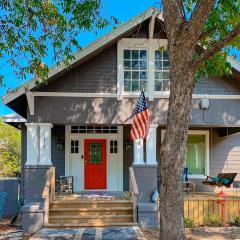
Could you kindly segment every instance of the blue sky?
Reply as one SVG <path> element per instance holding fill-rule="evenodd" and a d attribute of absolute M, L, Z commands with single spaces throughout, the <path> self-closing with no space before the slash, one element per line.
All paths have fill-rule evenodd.
<path fill-rule="evenodd" d="M 159 2 L 155 0 L 123 0 L 119 1 L 113 0 L 102 0 L 103 8 L 103 14 L 107 16 L 113 16 L 117 17 L 120 22 L 124 22 L 145 10 L 149 7 Z M 24 81 L 16 78 L 10 66 L 5 66 L 5 68 L 1 70 L 1 74 L 5 75 L 4 76 L 4 83 L 6 84 L 6 88 L 0 87 L 0 96 L 3 96 L 5 94 L 7 87 L 12 89 L 24 83 Z M 90 43 L 110 30 L 110 26 L 102 31 L 98 32 L 97 35 L 92 33 L 82 33 L 79 37 L 79 41 L 81 46 L 83 47 Z M 0 116 L 8 114 L 12 112 L 9 108 L 5 106 L 0 101 Z M 52 64 L 50 60 L 46 60 L 46 64 Z M 240 55 L 239 53 L 238 51 L 238 55 Z"/>

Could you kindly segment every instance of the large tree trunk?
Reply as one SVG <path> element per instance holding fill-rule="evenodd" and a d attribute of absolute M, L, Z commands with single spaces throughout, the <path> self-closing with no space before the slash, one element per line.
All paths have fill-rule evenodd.
<path fill-rule="evenodd" d="M 188 129 L 192 95 L 194 82 L 194 71 L 187 62 L 189 62 L 186 57 L 183 59 L 184 54 L 179 51 L 179 53 L 171 55 L 172 63 L 170 67 L 171 78 L 170 94 L 168 116 L 165 137 L 161 148 L 160 173 L 160 240 L 176 240 L 185 239 L 184 228 L 183 205 L 183 198 L 181 182 L 181 176 L 183 168 Z M 191 60 L 191 55 L 187 58 Z"/>

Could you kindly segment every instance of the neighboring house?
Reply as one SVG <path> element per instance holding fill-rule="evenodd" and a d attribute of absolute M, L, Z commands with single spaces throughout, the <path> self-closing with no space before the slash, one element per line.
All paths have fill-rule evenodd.
<path fill-rule="evenodd" d="M 48 84 L 37 88 L 34 78 L 24 84 L 17 89 L 3 97 L 3 102 L 23 118 L 18 126 L 22 131 L 22 194 L 25 203 L 41 201 L 49 167 L 53 165 L 56 169 L 56 176 L 74 176 L 74 192 L 90 191 L 97 190 L 113 192 L 129 191 L 129 167 L 133 166 L 139 193 L 138 199 L 139 211 L 144 208 L 154 212 L 154 207 L 150 205 L 152 192 L 156 189 L 159 177 L 158 164 L 161 160 L 159 156 L 159 149 L 163 138 L 167 115 L 169 91 L 169 65 L 168 54 L 164 49 L 167 45 L 167 41 L 162 14 L 154 8 L 150 8 L 138 16 L 125 23 L 86 47 L 76 55 L 71 68 L 63 66 L 55 66 L 50 70 Z M 196 82 L 192 103 L 191 119 L 185 164 L 189 169 L 189 178 L 196 183 L 196 191 L 211 191 L 215 189 L 201 185 L 205 175 L 215 176 L 220 172 L 238 172 L 236 180 L 240 180 L 240 63 L 229 57 L 233 73 L 232 77 L 210 77 Z M 150 133 L 148 140 L 131 143 L 129 139 L 131 124 L 141 87 L 144 87 L 151 115 Z M 139 217 L 143 216 L 147 219 L 149 213 Z"/>

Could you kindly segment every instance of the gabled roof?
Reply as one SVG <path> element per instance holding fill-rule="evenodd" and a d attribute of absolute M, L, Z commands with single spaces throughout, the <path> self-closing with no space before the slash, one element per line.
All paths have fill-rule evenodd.
<path fill-rule="evenodd" d="M 74 60 L 70 62 L 71 66 L 79 62 L 84 59 L 91 54 L 104 47 L 104 46 L 117 39 L 143 22 L 148 19 L 153 15 L 157 15 L 157 18 L 163 21 L 163 14 L 157 8 L 151 7 L 142 13 L 128 21 L 122 24 L 118 27 L 90 44 L 74 55 Z M 6 94 L 2 99 L 4 104 L 8 104 L 15 99 L 23 95 L 28 91 L 36 87 L 36 82 L 37 78 L 34 77 L 19 87 Z M 66 65 L 61 64 L 55 65 L 49 69 L 48 79 L 52 78 L 65 71 L 68 69 Z M 236 71 L 240 72 L 240 62 L 233 58 L 229 56 L 227 59 L 231 65 Z"/>
<path fill-rule="evenodd" d="M 101 48 L 110 42 L 116 39 L 128 31 L 132 29 L 141 23 L 150 18 L 153 14 L 157 14 L 159 19 L 163 20 L 163 16 L 162 13 L 156 8 L 152 7 L 135 17 L 125 23 L 124 23 L 119 26 L 87 46 L 81 50 L 81 51 L 74 55 L 75 59 L 71 62 L 69 63 L 72 65 L 76 63 L 90 54 L 97 50 Z M 2 98 L 4 104 L 7 104 L 20 96 L 24 94 L 28 91 L 36 87 L 36 82 L 37 78 L 35 77 L 34 77 L 19 87 L 8 93 Z M 59 65 L 55 65 L 51 68 L 49 70 L 48 78 L 51 78 L 61 72 L 68 69 L 67 68 L 66 66 L 62 64 Z"/>

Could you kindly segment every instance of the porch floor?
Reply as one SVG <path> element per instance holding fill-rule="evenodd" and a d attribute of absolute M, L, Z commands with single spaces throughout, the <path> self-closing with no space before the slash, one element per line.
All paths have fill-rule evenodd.
<path fill-rule="evenodd" d="M 112 192 L 108 191 L 84 191 L 80 192 L 76 192 L 72 194 L 68 194 L 66 193 L 57 195 L 56 198 L 56 200 L 129 200 L 130 198 L 130 193 L 126 191 L 121 192 L 119 191 Z"/>

